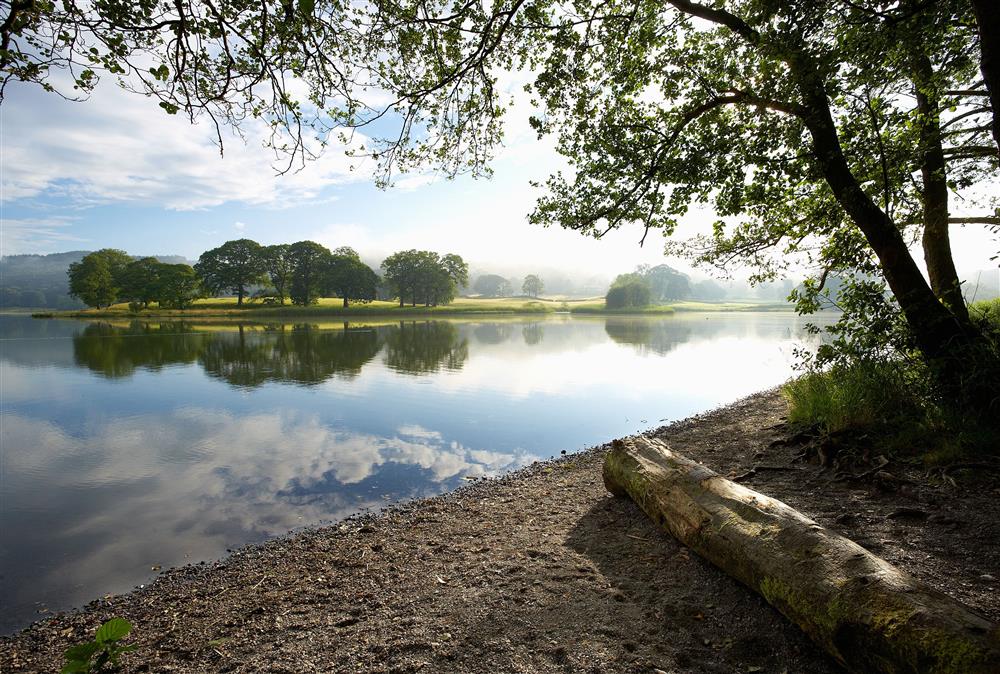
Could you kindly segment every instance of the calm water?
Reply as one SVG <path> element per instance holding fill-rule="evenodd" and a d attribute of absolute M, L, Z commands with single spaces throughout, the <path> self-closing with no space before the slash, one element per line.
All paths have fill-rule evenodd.
<path fill-rule="evenodd" d="M 791 314 L 693 314 L 667 318 L 549 318 L 544 320 L 414 321 L 368 326 L 333 323 L 309 326 L 122 322 L 87 323 L 0 315 L 0 631 L 9 632 L 51 611 L 78 605 L 104 594 L 122 592 L 155 576 L 151 568 L 217 558 L 233 547 L 394 502 L 452 490 L 467 478 L 498 474 L 565 451 L 571 452 L 695 413 L 786 380 L 804 322 Z"/>

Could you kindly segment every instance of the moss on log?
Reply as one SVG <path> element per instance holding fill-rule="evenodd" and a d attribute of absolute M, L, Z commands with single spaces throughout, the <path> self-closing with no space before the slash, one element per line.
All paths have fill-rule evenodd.
<path fill-rule="evenodd" d="M 614 495 L 630 497 L 662 528 L 710 562 L 759 593 L 848 669 L 860 672 L 986 674 L 1000 673 L 1000 628 L 961 603 L 934 590 L 850 540 L 822 526 L 783 503 L 724 478 L 705 467 L 670 450 L 661 440 L 637 438 L 615 442 L 606 459 L 603 472 L 605 485 Z"/>

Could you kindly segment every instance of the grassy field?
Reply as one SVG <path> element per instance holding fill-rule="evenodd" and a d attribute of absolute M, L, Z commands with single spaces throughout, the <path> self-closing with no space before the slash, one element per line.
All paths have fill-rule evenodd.
<path fill-rule="evenodd" d="M 155 305 L 136 314 L 130 312 L 127 304 L 117 304 L 107 309 L 43 313 L 39 317 L 116 318 L 195 318 L 213 317 L 266 319 L 316 317 L 368 317 L 478 315 L 530 315 L 566 312 L 577 314 L 616 315 L 664 315 L 685 311 L 769 311 L 790 309 L 789 305 L 780 303 L 728 302 L 680 302 L 640 309 L 605 310 L 603 298 L 568 300 L 533 299 L 524 297 L 502 298 L 478 298 L 460 297 L 450 304 L 436 307 L 412 306 L 399 307 L 398 302 L 377 301 L 366 304 L 356 304 L 344 309 L 339 298 L 322 298 L 317 304 L 306 307 L 289 305 L 279 306 L 248 302 L 238 309 L 235 298 L 218 298 L 199 300 L 191 308 L 184 310 L 159 309 Z"/>

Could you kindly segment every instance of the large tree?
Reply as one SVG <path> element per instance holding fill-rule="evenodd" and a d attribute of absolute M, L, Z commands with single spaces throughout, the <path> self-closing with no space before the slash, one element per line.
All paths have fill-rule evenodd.
<path fill-rule="evenodd" d="M 522 291 L 527 295 L 536 298 L 544 291 L 544 284 L 541 278 L 533 274 L 529 274 L 524 279 L 522 285 Z"/>
<path fill-rule="evenodd" d="M 376 296 L 378 281 L 378 276 L 369 266 L 362 261 L 356 251 L 348 247 L 341 247 L 332 252 L 327 280 L 328 287 L 334 294 L 342 299 L 345 309 L 349 306 L 350 301 L 367 302 L 374 300 Z"/>
<path fill-rule="evenodd" d="M 68 268 L 69 286 L 70 295 L 76 297 L 89 306 L 99 308 L 109 307 L 119 300 L 126 270 L 133 259 L 124 251 L 115 249 L 101 249 L 85 256 L 78 262 L 71 263 Z"/>
<path fill-rule="evenodd" d="M 293 269 L 291 279 L 289 294 L 293 304 L 304 306 L 316 303 L 326 290 L 328 283 L 328 278 L 332 255 L 328 248 L 312 241 L 301 241 L 290 245 L 289 256 L 292 262 Z"/>
<path fill-rule="evenodd" d="M 228 241 L 221 246 L 203 253 L 194 268 L 198 274 L 205 289 L 211 293 L 229 291 L 237 295 L 237 306 L 241 306 L 250 286 L 265 282 L 266 267 L 263 248 L 256 242 L 245 238 Z"/>

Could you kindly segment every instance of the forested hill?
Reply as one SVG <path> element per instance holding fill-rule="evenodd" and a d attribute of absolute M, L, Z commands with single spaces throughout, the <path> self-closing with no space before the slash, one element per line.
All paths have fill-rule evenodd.
<path fill-rule="evenodd" d="M 0 257 L 0 308 L 51 308 L 60 309 L 83 308 L 83 303 L 69 296 L 67 270 L 71 263 L 79 261 L 91 251 L 71 251 L 46 255 L 26 254 Z M 167 263 L 190 263 L 184 256 L 168 255 L 170 256 L 155 256 L 161 261 Z"/>

